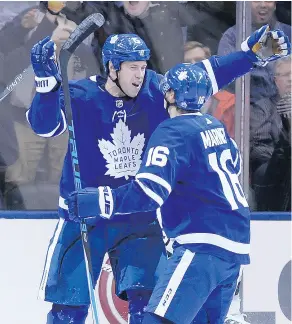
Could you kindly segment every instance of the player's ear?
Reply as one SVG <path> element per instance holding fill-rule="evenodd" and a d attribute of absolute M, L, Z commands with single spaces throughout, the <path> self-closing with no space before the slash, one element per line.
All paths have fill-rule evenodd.
<path fill-rule="evenodd" d="M 170 104 L 175 103 L 175 96 L 174 89 L 173 91 L 172 89 L 168 91 L 167 96 L 167 100 Z"/>

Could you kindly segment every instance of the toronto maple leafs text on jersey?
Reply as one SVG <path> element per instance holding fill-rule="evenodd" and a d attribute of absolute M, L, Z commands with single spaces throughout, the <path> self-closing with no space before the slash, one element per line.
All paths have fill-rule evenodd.
<path fill-rule="evenodd" d="M 220 122 L 211 116 L 198 113 L 191 113 L 167 120 L 160 124 L 150 139 L 142 163 L 135 180 L 128 184 L 113 190 L 114 202 L 113 217 L 118 218 L 121 214 L 154 210 L 160 206 L 161 210 L 163 227 L 168 237 L 174 237 L 177 243 L 188 245 L 192 251 L 210 253 L 230 261 L 245 264 L 249 263 L 250 219 L 249 207 L 238 179 L 241 169 L 241 158 L 236 144 L 229 136 Z"/>
<path fill-rule="evenodd" d="M 70 89 L 75 135 L 79 160 L 81 183 L 82 187 L 96 187 L 100 185 L 108 185 L 112 187 L 116 187 L 125 183 L 135 176 L 141 164 L 143 153 L 150 136 L 160 122 L 168 118 L 163 103 L 163 97 L 159 90 L 158 76 L 152 71 L 147 71 L 146 77 L 143 88 L 135 100 L 125 100 L 111 96 L 104 88 L 104 79 L 96 77 L 70 83 Z M 63 104 L 63 95 L 61 89 L 60 91 L 47 94 L 36 95 L 28 114 L 29 121 L 35 132 L 42 136 L 48 137 L 59 135 L 66 127 L 65 111 Z M 68 151 L 65 158 L 60 185 L 59 212 L 66 217 L 67 213 L 67 207 L 64 202 L 70 192 L 74 190 L 70 152 Z"/>
<path fill-rule="evenodd" d="M 140 166 L 144 150 L 151 135 L 157 126 L 168 117 L 164 107 L 164 99 L 159 89 L 159 76 L 153 71 L 147 69 L 143 85 L 136 99 L 125 100 L 111 96 L 104 88 L 105 80 L 97 76 L 86 79 L 70 82 L 70 92 L 75 134 L 79 159 L 82 188 L 108 185 L 114 188 L 124 184 L 137 173 Z M 64 99 L 61 87 L 58 91 L 43 94 L 37 93 L 34 98 L 31 106 L 27 113 L 27 119 L 35 133 L 44 137 L 58 136 L 66 130 L 66 114 L 64 108 Z M 213 93 L 215 93 L 235 78 L 245 73 L 252 68 L 252 64 L 244 52 L 236 52 L 223 57 L 213 57 L 197 64 L 207 71 L 212 81 Z M 67 207 L 64 201 L 70 192 L 74 190 L 74 182 L 69 149 L 65 158 L 60 185 L 59 211 L 61 216 L 67 216 Z"/>
<path fill-rule="evenodd" d="M 128 180 L 130 176 L 135 176 L 141 164 L 141 157 L 145 143 L 145 139 L 144 134 L 139 133 L 131 139 L 131 132 L 128 127 L 126 123 L 121 119 L 119 119 L 115 126 L 111 135 L 112 140 L 111 141 L 103 139 L 98 140 L 98 146 L 103 156 L 106 161 L 106 168 L 109 170 L 104 174 L 117 178 L 125 177 L 126 180 Z"/>

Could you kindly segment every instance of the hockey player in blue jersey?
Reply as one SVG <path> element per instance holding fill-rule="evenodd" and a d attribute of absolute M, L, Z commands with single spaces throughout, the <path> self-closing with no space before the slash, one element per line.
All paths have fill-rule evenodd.
<path fill-rule="evenodd" d="M 159 123 L 168 117 L 163 105 L 164 97 L 159 88 L 159 76 L 154 72 L 146 69 L 146 62 L 150 55 L 147 47 L 138 36 L 128 35 L 113 35 L 108 38 L 103 49 L 103 61 L 109 77 L 105 80 L 97 76 L 82 80 L 71 82 L 70 87 L 76 141 L 79 159 L 82 187 L 110 186 L 114 188 L 127 183 L 131 177 L 135 176 L 140 166 L 144 151 L 150 136 Z M 164 251 L 161 232 L 155 217 L 155 212 L 147 212 L 122 215 L 115 221 L 101 220 L 96 227 L 94 223 L 89 233 L 95 281 L 98 277 L 104 254 L 108 251 L 116 282 L 117 294 L 121 297 L 129 300 L 129 313 L 130 323 L 139 323 L 155 283 L 155 269 Z M 60 219 L 48 249 L 47 257 L 40 288 L 40 296 L 54 304 L 48 316 L 48 323 L 84 323 L 87 315 L 89 299 L 79 225 L 68 221 L 68 208 L 65 201 L 74 188 L 70 154 L 66 153 L 60 187 L 59 211 Z M 64 110 L 62 89 L 60 85 L 61 77 L 56 63 L 53 43 L 47 37 L 33 47 L 31 55 L 32 64 L 36 75 L 36 89 L 37 93 L 27 114 L 28 121 L 35 132 L 41 136 L 47 137 L 60 135 L 66 128 L 66 115 Z M 222 57 L 214 57 L 201 63 L 202 68 L 209 71 L 213 78 L 224 71 L 224 78 L 217 88 L 221 88 L 235 78 L 248 72 L 259 59 L 247 46 L 245 50 Z M 264 32 L 257 32 L 253 38 L 258 41 Z"/>
<path fill-rule="evenodd" d="M 168 117 L 163 107 L 163 96 L 159 89 L 158 75 L 152 71 L 145 71 L 150 53 L 146 45 L 138 36 L 130 35 L 114 35 L 108 39 L 103 48 L 103 61 L 109 76 L 106 80 L 96 75 L 88 79 L 70 82 L 70 88 L 76 141 L 79 159 L 82 187 L 104 185 L 117 186 L 127 183 L 129 178 L 134 176 L 139 168 L 144 150 L 150 136 L 159 123 Z M 127 215 L 113 225 L 105 221 L 97 227 L 89 228 L 89 237 L 93 264 L 94 280 L 98 279 L 105 253 L 108 252 L 116 284 L 116 292 L 118 296 L 129 301 L 129 315 L 130 323 L 140 323 L 144 307 L 147 303 L 155 284 L 155 273 L 158 262 L 165 257 L 165 250 L 160 227 L 157 221 L 155 212 L 143 213 L 143 219 L 134 215 Z M 67 207 L 64 202 L 74 185 L 69 149 L 64 162 L 60 187 L 59 210 L 60 219 L 49 246 L 39 294 L 40 298 L 53 303 L 52 309 L 48 315 L 48 324 L 85 323 L 89 302 L 86 273 L 79 226 L 68 221 Z M 66 130 L 66 118 L 63 103 L 63 93 L 59 83 L 61 79 L 55 60 L 54 44 L 48 37 L 32 47 L 31 60 L 36 76 L 36 89 L 37 93 L 27 114 L 28 121 L 35 132 L 44 137 L 58 136 Z M 130 226 L 129 219 L 135 221 Z"/>
<path fill-rule="evenodd" d="M 225 74 L 217 74 L 211 58 L 209 69 L 203 64 L 180 64 L 167 72 L 160 85 L 166 101 L 166 108 L 171 118 L 161 123 L 151 136 L 140 168 L 134 181 L 115 189 L 105 186 L 84 189 L 70 194 L 67 201 L 69 208 L 69 218 L 78 222 L 81 218 L 97 226 L 105 219 L 116 222 L 127 214 L 134 214 L 141 217 L 140 211 L 149 212 L 161 207 L 162 217 L 162 226 L 168 237 L 175 238 L 174 252 L 160 276 L 149 302 L 143 322 L 147 324 L 164 323 L 186 324 L 191 323 L 202 324 L 207 323 L 216 324 L 223 323 L 234 293 L 241 265 L 249 263 L 250 237 L 250 215 L 248 205 L 238 178 L 241 170 L 241 157 L 235 142 L 230 138 L 222 123 L 212 116 L 200 113 L 200 109 L 210 96 L 219 90 L 225 82 Z M 291 53 L 288 38 L 275 31 L 274 35 L 280 48 L 278 54 L 257 59 L 263 64 Z M 242 45 L 251 49 L 256 45 L 255 34 Z M 256 57 L 253 53 L 249 52 L 250 57 Z M 266 31 L 261 30 L 261 38 Z"/>

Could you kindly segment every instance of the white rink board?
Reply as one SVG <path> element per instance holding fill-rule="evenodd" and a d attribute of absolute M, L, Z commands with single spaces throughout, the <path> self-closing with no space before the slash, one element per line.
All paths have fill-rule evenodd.
<path fill-rule="evenodd" d="M 0 219 L 0 253 L 1 257 L 0 294 L 0 303 L 1 307 L 0 318 L 0 323 L 11 324 L 46 324 L 46 314 L 50 308 L 50 304 L 37 300 L 38 288 L 45 259 L 46 250 L 51 236 L 54 230 L 57 220 L 6 220 Z"/>
<path fill-rule="evenodd" d="M 0 219 L 0 242 L 1 270 L 0 277 L 0 323 L 11 324 L 46 324 L 46 315 L 50 308 L 50 304 L 37 299 L 38 288 L 45 259 L 46 250 L 55 227 L 57 220 L 16 220 Z M 291 221 L 252 221 L 252 251 L 251 256 L 253 264 L 245 268 L 243 288 L 243 312 L 276 312 L 276 324 L 291 324 L 284 316 L 280 310 L 277 294 L 277 285 L 279 276 L 283 267 L 291 258 Z M 109 324 L 103 315 L 99 324 Z M 90 316 L 85 324 L 93 323 Z M 118 320 L 110 324 L 119 324 Z M 119 323 L 126 324 L 125 320 Z"/>
<path fill-rule="evenodd" d="M 278 295 L 279 286 L 283 287 L 283 282 L 279 284 L 279 279 L 282 271 L 289 261 L 291 262 L 292 250 L 291 240 L 292 234 L 291 221 L 252 221 L 251 228 L 251 264 L 245 268 L 243 276 L 243 308 L 244 312 L 251 313 L 263 312 L 268 313 L 275 313 L 275 324 L 291 324 L 291 321 L 286 318 L 281 310 Z"/>
<path fill-rule="evenodd" d="M 51 308 L 51 304 L 41 300 L 37 300 L 38 290 L 44 264 L 47 248 L 57 222 L 57 220 L 14 220 L 0 219 L 0 254 L 1 258 L 0 287 L 0 323 L 11 324 L 45 324 L 47 314 Z M 100 311 L 100 324 L 110 324 Z M 92 324 L 91 314 L 90 314 L 85 324 Z M 120 323 L 126 323 L 125 321 Z"/>

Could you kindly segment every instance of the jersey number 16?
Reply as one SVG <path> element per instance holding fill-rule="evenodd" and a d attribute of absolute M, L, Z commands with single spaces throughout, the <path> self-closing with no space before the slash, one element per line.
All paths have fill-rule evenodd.
<path fill-rule="evenodd" d="M 146 163 L 146 166 L 154 165 L 158 166 L 163 167 L 166 165 L 169 153 L 169 149 L 167 147 L 161 146 L 156 146 L 158 147 L 153 147 L 149 150 Z"/>
<path fill-rule="evenodd" d="M 235 210 L 239 208 L 238 203 L 239 203 L 244 207 L 249 207 L 247 202 L 241 186 L 239 182 L 238 175 L 230 171 L 227 166 L 227 162 L 229 159 L 233 165 L 234 163 L 229 149 L 225 149 L 219 157 L 216 152 L 208 154 L 209 163 L 211 167 L 218 175 L 220 179 L 222 186 L 224 194 L 231 206 L 232 210 Z"/>

